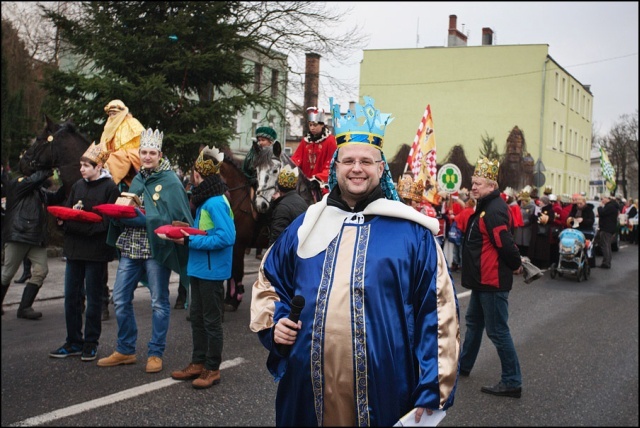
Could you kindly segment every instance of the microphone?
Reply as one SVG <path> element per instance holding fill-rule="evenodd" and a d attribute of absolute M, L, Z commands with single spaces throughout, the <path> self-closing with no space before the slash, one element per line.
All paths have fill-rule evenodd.
<path fill-rule="evenodd" d="M 304 297 L 300 295 L 293 296 L 291 303 L 291 310 L 288 318 L 296 323 L 299 321 L 300 314 L 305 305 L 305 301 Z M 289 355 L 292 345 L 280 344 L 276 344 L 277 349 L 280 354 L 285 357 Z"/>

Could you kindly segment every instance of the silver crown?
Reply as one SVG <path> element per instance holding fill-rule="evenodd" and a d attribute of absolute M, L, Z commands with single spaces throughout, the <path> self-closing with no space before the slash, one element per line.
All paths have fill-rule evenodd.
<path fill-rule="evenodd" d="M 163 133 L 156 129 L 155 132 L 151 127 L 141 132 L 140 148 L 154 149 L 162 152 Z"/>

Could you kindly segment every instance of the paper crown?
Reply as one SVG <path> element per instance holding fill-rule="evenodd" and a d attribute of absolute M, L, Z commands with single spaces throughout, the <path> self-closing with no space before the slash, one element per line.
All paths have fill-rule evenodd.
<path fill-rule="evenodd" d="M 497 181 L 499 168 L 499 164 L 498 160 L 492 161 L 485 157 L 481 157 L 477 162 L 474 171 L 473 176 L 485 178 L 493 181 Z"/>
<path fill-rule="evenodd" d="M 425 188 L 423 183 L 422 180 L 418 179 L 412 185 L 410 191 L 410 199 L 417 202 L 422 202 L 424 198 L 424 190 Z"/>
<path fill-rule="evenodd" d="M 544 189 L 543 194 L 548 195 L 550 195 L 552 192 L 552 188 L 550 186 L 546 186 Z"/>
<path fill-rule="evenodd" d="M 310 107 L 306 109 L 307 115 L 307 119 L 309 122 L 324 123 L 325 123 L 325 113 L 323 109 L 315 107 Z"/>
<path fill-rule="evenodd" d="M 297 166 L 293 168 L 289 165 L 287 165 L 280 170 L 278 177 L 278 185 L 285 189 L 294 189 L 297 185 L 299 174 Z"/>
<path fill-rule="evenodd" d="M 400 197 L 418 202 L 422 202 L 424 198 L 424 190 L 425 188 L 422 180 L 418 179 L 414 182 L 410 176 L 408 176 L 399 180 L 398 187 L 398 193 Z"/>
<path fill-rule="evenodd" d="M 528 185 L 524 187 L 518 195 L 518 199 L 523 200 L 529 200 L 530 198 L 531 187 Z"/>
<path fill-rule="evenodd" d="M 109 114 L 109 111 L 122 111 L 126 110 L 126 107 L 124 103 L 120 100 L 116 99 L 109 102 L 104 108 L 105 113 Z"/>
<path fill-rule="evenodd" d="M 410 199 L 411 184 L 412 185 L 413 184 L 413 180 L 410 175 L 405 177 L 406 178 L 400 178 L 398 182 L 397 191 L 399 196 L 404 199 Z"/>
<path fill-rule="evenodd" d="M 224 153 L 220 152 L 217 148 L 213 146 L 210 149 L 209 146 L 205 146 L 200 152 L 198 157 L 195 163 L 195 169 L 201 176 L 206 177 L 218 173 L 220 169 L 220 165 L 224 158 Z M 205 160 L 205 154 L 209 158 Z"/>
<path fill-rule="evenodd" d="M 269 139 L 273 142 L 275 142 L 277 138 L 277 134 L 275 130 L 273 128 L 264 126 L 266 127 L 260 127 L 256 129 L 256 138 L 259 137 L 264 137 Z"/>
<path fill-rule="evenodd" d="M 94 141 L 85 152 L 82 156 L 83 157 L 88 159 L 96 164 L 102 163 L 103 165 L 109 157 L 110 153 L 102 143 L 97 145 Z"/>
<path fill-rule="evenodd" d="M 365 104 L 362 106 L 358 104 L 355 105 L 356 110 L 354 114 L 350 109 L 343 118 L 340 112 L 340 105 L 333 103 L 333 99 L 331 96 L 330 101 L 333 126 L 338 149 L 343 145 L 352 143 L 369 144 L 381 150 L 383 145 L 384 134 L 387 126 L 393 119 L 389 114 L 384 114 L 374 107 L 374 99 L 364 95 Z"/>
<path fill-rule="evenodd" d="M 151 127 L 141 132 L 140 148 L 154 149 L 162 152 L 163 133 L 156 129 L 155 132 Z"/>

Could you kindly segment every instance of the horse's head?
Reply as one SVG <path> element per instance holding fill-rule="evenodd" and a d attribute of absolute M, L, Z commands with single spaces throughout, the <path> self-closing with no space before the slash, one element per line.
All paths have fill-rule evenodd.
<path fill-rule="evenodd" d="M 279 172 L 283 165 L 283 160 L 281 159 L 282 149 L 279 142 L 275 141 L 273 145 L 269 147 L 263 147 L 256 152 L 253 165 L 256 170 L 258 186 L 256 192 L 256 197 L 254 203 L 255 209 L 260 213 L 266 213 L 270 206 L 271 200 L 277 189 L 276 186 Z"/>
<path fill-rule="evenodd" d="M 45 114 L 45 126 L 42 132 L 35 139 L 29 147 L 21 154 L 19 167 L 22 173 L 29 176 L 38 170 L 48 169 L 55 167 L 52 146 L 52 142 L 56 133 L 61 129 L 61 125 L 54 122 Z"/>

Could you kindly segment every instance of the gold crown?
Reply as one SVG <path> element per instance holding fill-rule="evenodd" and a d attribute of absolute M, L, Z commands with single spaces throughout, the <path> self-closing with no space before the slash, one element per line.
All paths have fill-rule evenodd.
<path fill-rule="evenodd" d="M 485 178 L 493 181 L 497 181 L 499 168 L 499 160 L 492 161 L 485 157 L 483 157 L 478 160 L 474 170 L 473 176 Z"/>
<path fill-rule="evenodd" d="M 411 186 L 409 199 L 411 199 L 416 202 L 422 202 L 424 198 L 424 190 L 425 188 L 422 180 L 417 179 Z"/>
<path fill-rule="evenodd" d="M 398 187 L 397 191 L 400 197 L 406 199 L 410 199 L 411 185 L 412 187 L 413 181 L 413 180 L 411 176 L 407 176 L 406 178 L 400 178 L 398 183 Z"/>
<path fill-rule="evenodd" d="M 140 149 L 144 148 L 153 149 L 160 151 L 162 151 L 163 133 L 156 129 L 155 131 L 151 128 L 142 131 L 141 136 L 140 145 Z"/>
<path fill-rule="evenodd" d="M 296 187 L 299 175 L 297 166 L 292 169 L 290 165 L 287 165 L 280 170 L 278 177 L 278 185 L 283 188 L 288 189 L 293 189 Z"/>
<path fill-rule="evenodd" d="M 552 188 L 550 186 L 546 186 L 544 189 L 543 194 L 548 195 L 552 193 Z"/>
<path fill-rule="evenodd" d="M 224 159 L 224 153 L 220 152 L 215 146 L 210 147 L 206 145 L 201 151 L 195 163 L 195 169 L 201 176 L 206 177 L 214 174 L 219 172 L 221 163 Z M 214 159 L 209 159 L 205 160 L 204 157 L 206 155 Z"/>
<path fill-rule="evenodd" d="M 105 145 L 101 144 L 96 145 L 94 141 L 85 152 L 82 156 L 90 160 L 96 164 L 102 163 L 104 165 L 108 158 L 109 158 L 110 152 L 107 150 Z"/>

